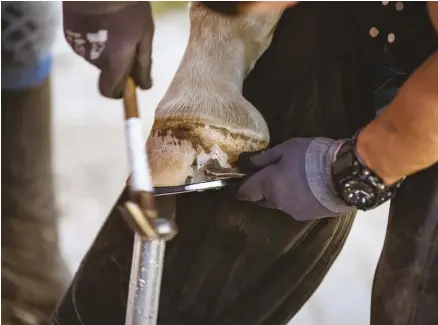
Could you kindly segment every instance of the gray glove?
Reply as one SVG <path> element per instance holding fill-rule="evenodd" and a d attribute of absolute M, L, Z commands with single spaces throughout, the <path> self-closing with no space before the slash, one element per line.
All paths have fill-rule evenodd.
<path fill-rule="evenodd" d="M 354 207 L 349 206 L 337 196 L 333 187 L 331 174 L 332 164 L 337 150 L 343 141 L 337 141 L 326 138 L 295 138 L 259 154 L 248 157 L 251 167 L 258 170 L 254 175 L 248 178 L 238 190 L 238 199 L 255 202 L 261 206 L 278 209 L 290 215 L 295 219 L 302 221 L 320 218 L 337 216 L 355 211 Z"/>

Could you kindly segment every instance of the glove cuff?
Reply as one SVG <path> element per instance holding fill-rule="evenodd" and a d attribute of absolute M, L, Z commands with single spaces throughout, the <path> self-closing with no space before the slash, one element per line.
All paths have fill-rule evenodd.
<path fill-rule="evenodd" d="M 331 171 L 334 158 L 336 152 L 344 140 L 339 140 L 335 141 L 327 138 L 315 138 L 309 145 L 306 153 L 305 164 L 306 177 L 311 191 L 315 197 L 324 207 L 333 212 L 341 214 L 355 211 L 355 208 L 347 205 L 342 199 L 338 197 L 334 188 L 331 177 Z"/>

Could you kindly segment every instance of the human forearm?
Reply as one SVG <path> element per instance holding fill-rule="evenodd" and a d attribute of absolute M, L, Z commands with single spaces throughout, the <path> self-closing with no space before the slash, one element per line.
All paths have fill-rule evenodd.
<path fill-rule="evenodd" d="M 412 74 L 388 108 L 378 117 L 363 129 L 358 138 L 357 150 L 359 155 L 369 167 L 375 171 L 388 185 L 394 183 L 401 178 L 430 166 L 438 161 L 438 52 L 434 52 L 423 64 L 419 69 Z"/>

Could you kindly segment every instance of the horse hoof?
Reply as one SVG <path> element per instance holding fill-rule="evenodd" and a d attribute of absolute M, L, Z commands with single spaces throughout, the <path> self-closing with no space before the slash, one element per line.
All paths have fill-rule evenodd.
<path fill-rule="evenodd" d="M 213 13 L 204 6 L 195 2 L 190 5 L 191 26 L 189 42 L 179 67 L 167 91 L 156 110 L 156 119 L 147 143 L 147 148 L 155 186 L 167 186 L 182 185 L 188 177 L 193 177 L 195 167 L 201 165 L 211 159 L 217 159 L 222 167 L 230 167 L 242 151 L 257 151 L 266 148 L 269 143 L 269 131 L 264 118 L 254 106 L 241 95 L 244 80 L 256 61 L 269 46 L 275 26 L 281 15 L 281 10 L 268 14 L 251 17 L 247 16 L 231 19 Z M 209 31 L 220 27 L 219 37 L 214 37 Z"/>
<path fill-rule="evenodd" d="M 266 148 L 269 142 L 268 132 L 253 131 L 251 135 L 247 134 L 241 130 L 227 128 L 218 126 L 218 123 L 212 124 L 194 120 L 180 120 L 171 118 L 167 119 L 156 120 L 150 136 L 147 142 L 147 149 L 154 182 L 154 186 L 172 186 L 184 184 L 188 177 L 194 177 L 195 168 L 201 166 L 211 159 L 217 160 L 222 167 L 230 167 L 237 159 L 240 153 L 246 151 L 257 151 Z"/>

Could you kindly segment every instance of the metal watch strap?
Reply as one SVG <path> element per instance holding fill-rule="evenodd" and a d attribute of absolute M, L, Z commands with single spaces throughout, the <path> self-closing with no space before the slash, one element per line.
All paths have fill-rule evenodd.
<path fill-rule="evenodd" d="M 353 206 L 360 210 L 364 211 L 373 209 L 391 199 L 395 196 L 396 191 L 402 183 L 404 178 L 400 180 L 396 183 L 390 186 L 385 185 L 381 178 L 374 172 L 361 160 L 356 151 L 356 134 L 353 139 L 349 140 L 342 144 L 338 151 L 333 167 L 333 181 L 335 189 L 340 198 L 344 200 L 348 205 Z M 365 199 L 364 190 L 359 189 L 360 187 L 368 189 L 370 191 Z"/>

